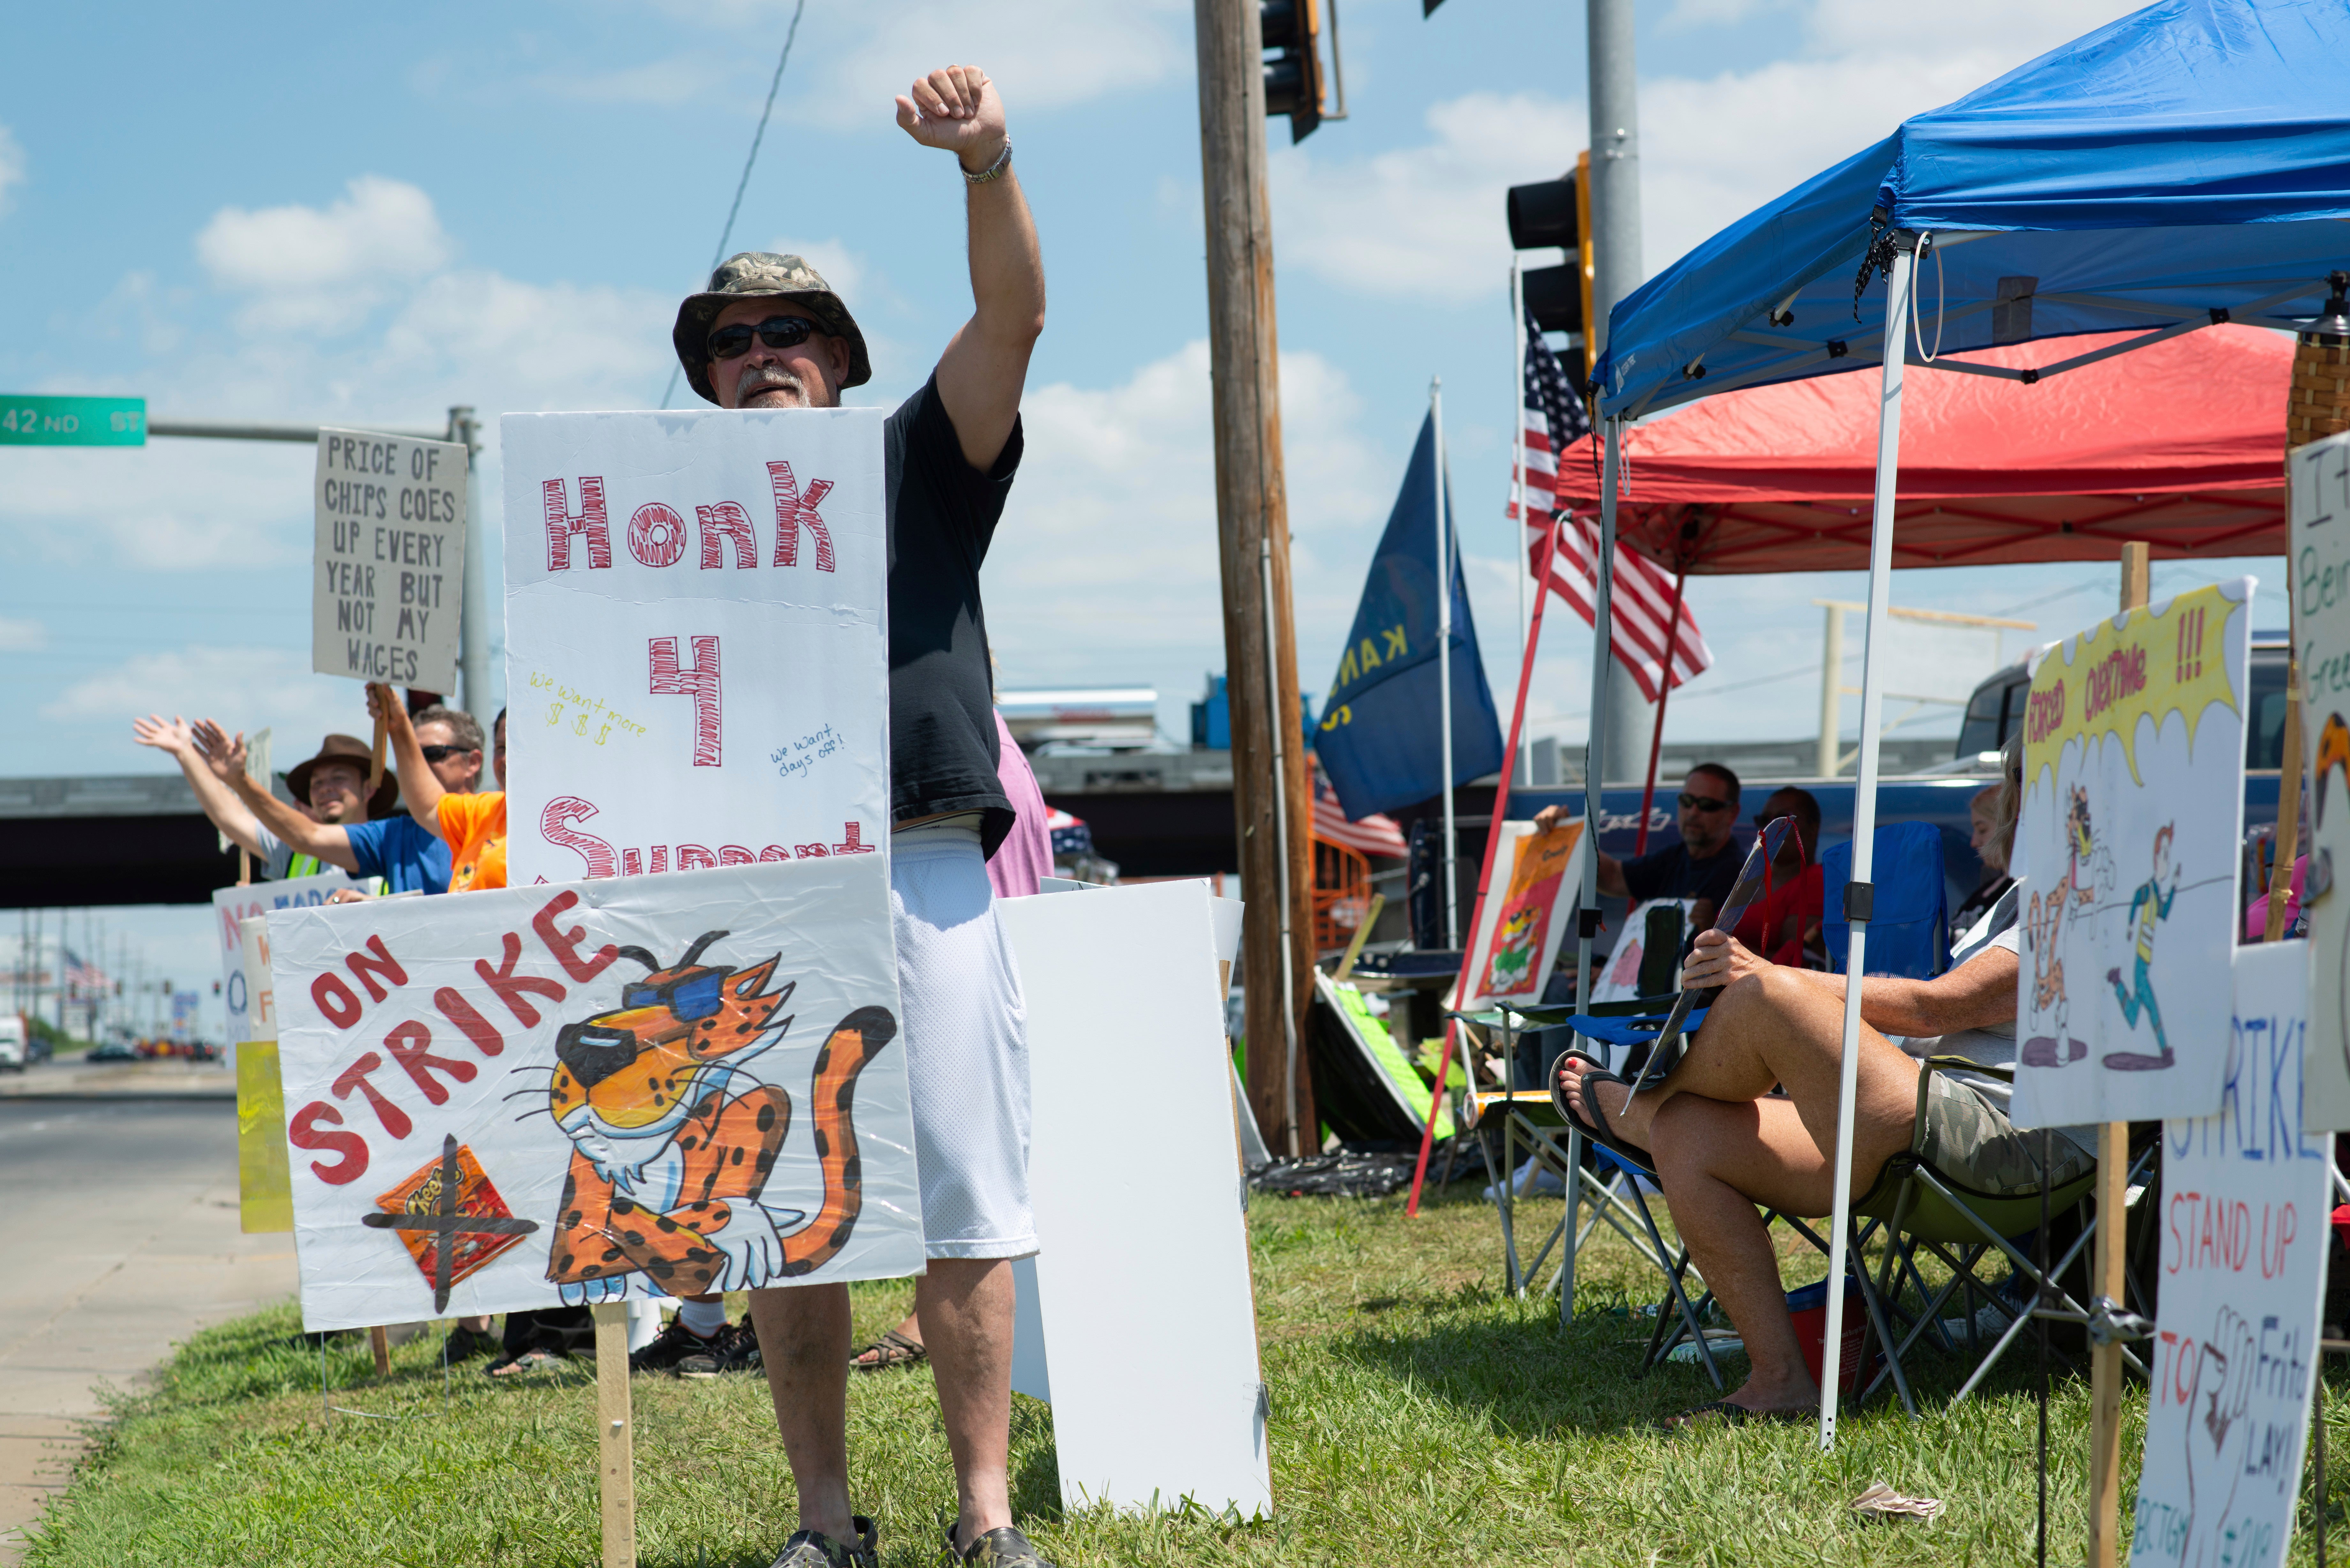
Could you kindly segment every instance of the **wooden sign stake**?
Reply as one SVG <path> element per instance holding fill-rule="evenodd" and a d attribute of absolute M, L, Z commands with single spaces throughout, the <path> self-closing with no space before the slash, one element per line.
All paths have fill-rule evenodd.
<path fill-rule="evenodd" d="M 240 845 L 238 850 L 239 874 L 237 886 L 244 887 L 251 885 L 251 864 L 250 852 Z"/>
<path fill-rule="evenodd" d="M 2286 692 L 2287 705 L 2282 741 L 2281 796 L 2263 940 L 2272 942 L 2282 939 L 2287 919 L 2294 862 L 2298 852 L 2298 836 L 2304 739 L 2302 676 L 2297 656 L 2289 661 Z"/>
<path fill-rule="evenodd" d="M 628 1341 L 629 1333 L 625 1302 L 593 1305 L 597 1373 L 597 1420 L 598 1435 L 602 1546 L 602 1568 L 635 1568 L 637 1561 L 633 1475 L 633 1443 Z"/>
<path fill-rule="evenodd" d="M 369 1328 L 369 1338 L 377 1374 L 379 1377 L 388 1376 L 390 1371 L 390 1350 L 387 1329 L 381 1324 Z"/>
<path fill-rule="evenodd" d="M 2118 1477 L 2122 1363 L 2119 1345 L 2095 1345 L 2092 1354 L 2092 1447 L 2090 1470 L 2089 1568 L 2118 1568 Z M 2121 1303 L 2124 1299 L 2126 1232 L 2127 1122 L 2107 1122 L 2098 1128 L 2097 1226 L 2095 1242 L 2094 1293 Z M 2150 587 L 2150 546 L 2143 541 L 2122 545 L 2119 608 L 2126 613 L 2148 604 Z"/>

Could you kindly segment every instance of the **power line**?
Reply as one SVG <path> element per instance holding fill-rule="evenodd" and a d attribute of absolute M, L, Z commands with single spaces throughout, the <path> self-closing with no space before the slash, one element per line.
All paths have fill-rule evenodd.
<path fill-rule="evenodd" d="M 797 0 L 765 102 L 725 224 L 707 271 L 713 273 L 723 256 L 767 126 L 806 0 Z M 673 366 L 660 405 L 665 410 L 682 369 Z"/>

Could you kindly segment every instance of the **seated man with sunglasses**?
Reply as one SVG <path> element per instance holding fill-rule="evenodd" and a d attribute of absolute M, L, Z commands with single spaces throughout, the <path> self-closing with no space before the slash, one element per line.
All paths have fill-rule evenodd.
<path fill-rule="evenodd" d="M 980 574 L 1023 452 L 1018 407 L 1046 303 L 1037 236 L 1014 170 L 999 94 L 979 67 L 955 65 L 928 73 L 896 100 L 898 124 L 919 144 L 953 154 L 961 170 L 973 312 L 953 335 L 929 378 L 887 418 L 882 439 L 887 496 L 892 904 L 928 1262 L 916 1290 L 960 1502 L 946 1546 L 956 1559 L 991 1568 L 1036 1568 L 1042 1562 L 1013 1521 L 1008 1492 L 1009 1371 L 1014 1303 L 1011 1261 L 1037 1251 L 1028 1185 L 1029 1085 L 1018 971 L 993 909 L 985 865 L 1015 820 L 1001 779 Z M 681 369 L 697 394 L 724 409 L 829 409 L 872 375 L 865 340 L 842 298 L 800 257 L 747 252 L 730 258 L 679 308 L 672 337 Z M 798 1520 L 775 1568 L 838 1568 L 876 1561 L 876 1526 L 852 1510 L 845 1433 L 852 1313 L 846 1285 L 754 1290 L 750 1307 L 796 1491 Z"/>
<path fill-rule="evenodd" d="M 1741 786 L 1736 774 L 1725 765 L 1704 762 L 1689 770 L 1678 799 L 1679 843 L 1625 862 L 1603 853 L 1598 855 L 1598 888 L 1603 895 L 1627 898 L 1633 906 L 1659 898 L 1695 900 L 1690 924 L 1695 930 L 1708 928 L 1736 880 L 1742 864 L 1734 836 Z M 1534 818 L 1537 829 L 1547 830 L 1565 813 L 1560 805 L 1546 806 Z"/>
<path fill-rule="evenodd" d="M 473 716 L 435 704 L 415 714 L 412 728 L 421 744 L 419 759 L 401 773 L 398 756 L 376 800 L 355 819 L 312 821 L 246 777 L 244 736 L 229 737 L 209 720 L 194 726 L 195 742 L 211 769 L 269 832 L 295 850 L 364 878 L 380 878 L 388 891 L 437 894 L 449 890 L 452 865 L 448 846 L 406 812 L 389 809 L 403 794 L 411 802 L 424 779 L 432 780 L 434 794 L 473 792 L 483 767 L 482 732 Z M 353 741 L 354 755 L 345 760 L 363 782 L 369 764 L 367 747 Z M 411 723 L 403 705 L 385 688 L 385 697 L 405 725 Z M 303 784 L 299 768 L 288 775 L 289 786 Z M 393 777 L 404 787 L 395 795 Z"/>

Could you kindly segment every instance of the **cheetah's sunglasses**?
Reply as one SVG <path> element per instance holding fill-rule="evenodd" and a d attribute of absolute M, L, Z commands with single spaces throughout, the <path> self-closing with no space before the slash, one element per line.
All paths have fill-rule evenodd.
<path fill-rule="evenodd" d="M 693 1022 L 713 1016 L 722 1010 L 724 972 L 710 971 L 659 985 L 637 984 L 623 987 L 622 1005 L 629 1009 L 652 1008 L 665 1006 L 681 1022 Z"/>

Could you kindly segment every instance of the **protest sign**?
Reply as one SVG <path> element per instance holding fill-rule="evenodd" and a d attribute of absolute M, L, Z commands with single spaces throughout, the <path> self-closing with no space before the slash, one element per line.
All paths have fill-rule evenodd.
<path fill-rule="evenodd" d="M 1617 940 L 1593 989 L 1594 1003 L 1630 1001 L 1651 995 L 1660 995 L 1679 991 L 1679 945 L 1686 935 L 1695 899 L 1652 898 L 1633 908 L 1625 918 Z M 1652 963 L 1648 950 L 1652 925 L 1660 934 L 1676 932 L 1671 953 L 1659 953 Z M 1645 991 L 1641 983 L 1645 971 L 1653 987 Z"/>
<path fill-rule="evenodd" d="M 353 878 L 336 869 L 314 875 L 218 889 L 213 893 L 215 935 L 220 944 L 223 971 L 222 992 L 226 1016 L 225 1041 L 233 1045 L 246 1040 L 275 1037 L 254 1033 L 241 922 L 276 909 L 320 904 L 335 890 L 358 886 Z"/>
<path fill-rule="evenodd" d="M 2294 940 L 2249 947 L 2237 953 L 2222 1098 L 2218 1115 L 2167 1121 L 2161 1185 L 2159 1317 L 2130 1563 L 2142 1568 L 2169 1563 L 2262 1568 L 2283 1561 L 2296 1508 L 2317 1351 L 2329 1210 L 2330 1138 L 2301 1132 L 2307 943 Z"/>
<path fill-rule="evenodd" d="M 1035 1272 L 1062 1502 L 1071 1510 L 1107 1501 L 1120 1509 L 1149 1509 L 1183 1497 L 1211 1513 L 1271 1514 L 1266 1397 L 1258 1348 L 1245 1217 L 1233 1197 L 1240 1179 L 1238 1133 L 1224 1035 L 1222 921 L 1204 881 L 1183 881 L 1002 900 L 998 916 L 1013 945 L 1026 997 L 1034 1146 L 1030 1175 L 1039 1246 Z M 1119 1103 L 1149 1106 L 1151 1157 L 1137 1159 L 1135 1125 L 1101 1110 Z M 1133 1007 L 1135 965 L 1147 954 L 1154 988 L 1150 1006 Z M 1101 1028 L 1109 1015 L 1122 1021 L 1113 1040 Z"/>
<path fill-rule="evenodd" d="M 515 884 L 869 853 L 888 826 L 887 557 L 880 410 L 711 410 L 697 412 L 507 415 L 503 419 L 511 766 L 509 876 Z"/>
<path fill-rule="evenodd" d="M 1502 1000 L 1527 1005 L 1538 1001 L 1555 959 L 1581 885 L 1585 836 L 1582 818 L 1562 819 L 1547 831 L 1538 831 L 1531 821 L 1503 821 L 1494 865 L 1507 867 L 1507 878 L 1481 900 L 1471 949 L 1471 995 L 1458 1005 L 1474 1009 Z"/>
<path fill-rule="evenodd" d="M 2306 1126 L 2313 1129 L 2350 1129 L 2350 896 L 2334 884 L 2350 874 L 2350 433 L 2296 448 L 2290 456 L 2294 648 L 2303 682 L 2304 753 L 2312 756 L 2304 906 L 2312 953 Z"/>
<path fill-rule="evenodd" d="M 276 1031 L 265 917 L 253 916 L 241 921 L 242 957 L 248 1003 L 248 1039 L 234 1044 L 233 1060 L 236 1086 L 241 1231 L 245 1233 L 285 1232 L 293 1229 L 284 1106 L 276 1045 Z"/>
<path fill-rule="evenodd" d="M 377 432 L 322 428 L 318 433 L 314 482 L 313 669 L 322 673 L 447 693 L 456 690 L 464 548 L 467 452 L 462 443 L 388 436 Z"/>
<path fill-rule="evenodd" d="M 708 1291 L 906 1275 L 923 1268 L 921 1227 L 883 857 L 718 868 L 705 873 L 286 910 L 269 920 L 304 1317 L 311 1330 Z"/>
<path fill-rule="evenodd" d="M 2117 615 L 2044 651 L 2034 670 L 2025 713 L 2024 795 L 2018 832 L 2025 867 L 2013 1120 L 2024 1127 L 2210 1115 L 2218 1106 L 2226 1066 L 2230 966 L 2234 948 L 2251 579 L 2242 578 Z"/>

